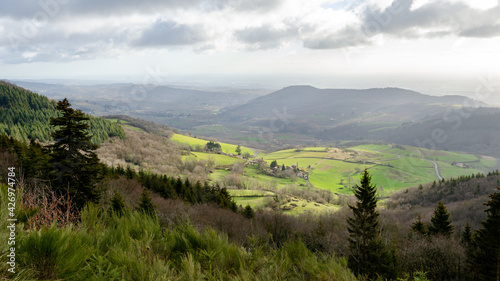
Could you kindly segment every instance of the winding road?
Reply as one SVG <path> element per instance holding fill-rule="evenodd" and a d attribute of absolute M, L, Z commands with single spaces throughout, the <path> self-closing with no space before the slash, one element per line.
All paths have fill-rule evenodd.
<path fill-rule="evenodd" d="M 423 159 L 430 162 L 434 164 L 436 175 L 439 179 L 440 180 L 442 180 L 442 178 L 440 174 L 438 165 L 435 161 L 423 158 L 421 159 Z M 383 160 L 385 161 L 395 160 L 401 158 L 402 156 L 398 154 L 394 154 L 398 156 L 399 157 L 388 159 Z M 381 152 L 390 148 L 393 148 L 392 147 L 391 145 L 389 148 L 381 149 L 383 150 L 375 151 L 376 152 Z M 417 151 L 420 157 L 421 157 L 421 153 L 420 150 L 417 149 Z"/>
<path fill-rule="evenodd" d="M 436 162 L 432 160 L 424 159 L 426 160 L 433 163 L 435 168 L 436 174 L 440 181 L 441 179 L 442 181 L 442 178 L 439 172 L 438 166 Z"/>

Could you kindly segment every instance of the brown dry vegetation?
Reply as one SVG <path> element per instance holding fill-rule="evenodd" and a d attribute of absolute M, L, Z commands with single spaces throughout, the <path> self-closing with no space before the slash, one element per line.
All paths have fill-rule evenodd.
<path fill-rule="evenodd" d="M 205 160 L 195 161 L 182 161 L 181 153 L 183 146 L 170 140 L 165 137 L 145 132 L 139 132 L 124 128 L 126 133 L 126 140 L 117 139 L 113 139 L 101 145 L 97 152 L 102 162 L 110 166 L 116 166 L 120 165 L 124 167 L 129 165 L 137 170 L 141 169 L 148 170 L 154 173 L 163 174 L 170 176 L 186 175 L 192 182 L 198 181 L 203 182 L 207 179 L 208 169 Z"/>
<path fill-rule="evenodd" d="M 488 195 L 495 192 L 497 186 L 500 186 L 500 176 L 494 172 L 492 175 L 475 177 L 468 180 L 447 180 L 443 182 L 431 183 L 418 188 L 416 187 L 395 194 L 388 199 L 385 203 L 388 209 L 383 211 L 388 213 L 397 212 L 395 219 L 402 223 L 406 223 L 411 222 L 419 213 L 422 217 L 423 221 L 429 221 L 435 207 L 439 201 L 442 201 L 447 207 L 456 230 L 462 230 L 468 221 L 472 228 L 476 230 L 480 226 L 479 222 L 483 220 L 486 216 L 484 203 L 488 201 Z"/>

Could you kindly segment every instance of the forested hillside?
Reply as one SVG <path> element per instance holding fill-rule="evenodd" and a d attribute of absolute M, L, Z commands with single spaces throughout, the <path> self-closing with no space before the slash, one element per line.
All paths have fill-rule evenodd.
<path fill-rule="evenodd" d="M 26 141 L 30 139 L 37 139 L 42 142 L 53 140 L 51 135 L 54 129 L 50 127 L 50 118 L 57 117 L 56 103 L 45 97 L 6 82 L 0 81 L 0 134 L 6 134 L 19 140 Z M 89 131 L 93 135 L 92 142 L 99 144 L 111 137 L 124 137 L 125 135 L 123 130 L 119 125 L 113 124 L 105 119 L 89 116 L 90 120 L 88 121 L 90 126 Z"/>

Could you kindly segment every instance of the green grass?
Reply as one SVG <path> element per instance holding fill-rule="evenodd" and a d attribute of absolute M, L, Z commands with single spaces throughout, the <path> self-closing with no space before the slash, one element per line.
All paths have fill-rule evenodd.
<path fill-rule="evenodd" d="M 293 209 L 284 211 L 284 213 L 291 215 L 297 215 L 301 214 L 305 212 L 310 212 L 318 214 L 325 212 L 333 212 L 338 211 L 341 207 L 337 205 L 327 204 L 318 203 L 313 201 L 310 201 L 292 196 L 290 202 L 281 205 L 281 208 L 289 206 Z M 291 205 L 294 204 L 295 206 Z"/>
<path fill-rule="evenodd" d="M 184 135 L 176 134 L 174 134 L 171 139 L 172 140 L 179 143 L 182 143 L 190 145 L 193 149 L 196 146 L 205 146 L 208 141 L 206 140 L 196 138 Z M 237 145 L 230 144 L 224 143 L 220 143 L 222 151 L 222 152 L 235 154 L 235 151 L 237 147 Z M 251 155 L 255 153 L 252 149 L 242 146 L 241 147 L 241 153 L 243 154 L 247 152 Z"/>
<path fill-rule="evenodd" d="M 228 170 L 222 170 L 218 169 L 209 175 L 209 176 L 211 180 L 218 181 L 222 181 L 226 176 L 230 174 L 230 171 Z"/>
<path fill-rule="evenodd" d="M 310 176 L 309 180 L 316 188 L 327 189 L 334 192 L 347 193 L 348 191 L 343 184 L 347 184 L 349 187 L 354 185 L 359 179 L 358 171 L 361 171 L 362 169 L 371 167 L 373 165 L 363 165 L 336 160 L 324 160 L 315 166 L 314 170 L 310 171 Z"/>
<path fill-rule="evenodd" d="M 183 156 L 183 161 L 190 160 L 206 160 L 213 159 L 216 165 L 217 166 L 221 166 L 232 165 L 236 162 L 244 162 L 244 160 L 236 157 L 233 157 L 221 154 L 217 154 L 200 152 L 191 152 L 191 155 L 187 156 Z"/>
<path fill-rule="evenodd" d="M 110 119 L 105 119 L 113 123 L 117 123 L 119 119 L 123 127 L 139 132 L 144 132 L 144 130 L 140 128 L 130 125 L 129 124 L 130 122 L 125 120 L 114 118 L 108 118 Z"/>
<path fill-rule="evenodd" d="M 476 174 L 483 171 L 476 169 L 469 169 L 461 168 L 454 166 L 453 166 L 449 163 L 442 162 L 438 161 L 437 164 L 438 164 L 441 175 L 444 178 L 457 177 L 465 175 Z"/>
<path fill-rule="evenodd" d="M 251 206 L 254 209 L 259 209 L 265 207 L 267 197 L 233 197 L 235 202 L 237 205 L 241 205 L 244 207 L 247 205 Z"/>
<path fill-rule="evenodd" d="M 239 189 L 230 189 L 229 191 L 232 197 L 243 197 L 248 196 L 246 197 L 255 196 L 255 197 L 262 196 L 272 196 L 276 193 L 270 191 L 262 190 L 257 190 Z"/>
<path fill-rule="evenodd" d="M 437 161 L 440 173 L 444 178 L 455 177 L 480 172 L 486 172 L 492 169 L 497 163 L 494 159 L 481 159 L 474 155 L 443 151 L 436 151 L 407 146 L 395 147 L 383 144 L 365 144 L 343 149 L 344 155 L 326 153 L 323 148 L 312 147 L 297 149 L 288 149 L 262 155 L 263 159 L 269 163 L 275 159 L 279 164 L 289 166 L 298 163 L 299 167 L 306 168 L 310 173 L 309 181 L 315 188 L 327 189 L 338 193 L 351 194 L 350 189 L 345 187 L 351 187 L 359 181 L 358 171 L 369 168 L 375 183 L 381 187 L 381 195 L 387 195 L 400 189 L 427 183 L 438 179 L 434 166 L 429 160 Z M 454 162 L 466 162 L 471 168 L 464 168 L 450 165 Z M 345 161 L 341 159 L 334 159 L 331 157 L 347 157 Z"/>
<path fill-rule="evenodd" d="M 291 179 L 285 178 L 279 178 L 266 175 L 259 172 L 255 167 L 247 166 L 245 169 L 244 175 L 249 178 L 254 179 L 265 182 L 272 183 L 276 184 L 277 188 L 281 188 L 291 184 L 298 184 L 306 182 L 302 179 L 297 179 L 297 182 L 293 182 Z"/>
<path fill-rule="evenodd" d="M 305 168 L 309 166 L 309 165 L 313 166 L 319 162 L 323 160 L 319 158 L 287 158 L 285 159 L 276 159 L 279 166 L 283 165 L 288 166 L 296 165 L 298 162 L 299 168 L 305 167 L 303 168 Z M 269 160 L 264 159 L 270 164 L 274 159 L 267 159 Z"/>
<path fill-rule="evenodd" d="M 122 119 L 110 118 L 109 119 L 107 118 L 105 119 L 113 123 L 119 122 L 118 121 L 119 119 L 121 123 L 125 124 L 129 123 L 129 121 L 123 120 Z"/>
<path fill-rule="evenodd" d="M 389 145 L 369 144 L 364 144 L 366 145 L 361 145 L 349 148 L 351 149 L 355 149 L 375 151 L 379 151 L 387 149 L 391 148 L 390 147 Z"/>
<path fill-rule="evenodd" d="M 125 124 L 123 126 L 126 128 L 139 132 L 144 132 L 144 130 L 140 128 L 133 126 Z"/>

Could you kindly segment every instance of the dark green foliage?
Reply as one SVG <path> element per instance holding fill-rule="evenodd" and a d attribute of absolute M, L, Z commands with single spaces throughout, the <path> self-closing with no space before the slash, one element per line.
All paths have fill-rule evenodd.
<path fill-rule="evenodd" d="M 212 152 L 217 153 L 221 152 L 221 145 L 218 143 L 211 141 L 209 141 L 205 146 L 205 150 L 208 152 Z"/>
<path fill-rule="evenodd" d="M 147 189 L 144 189 L 140 196 L 139 203 L 136 209 L 137 211 L 142 212 L 150 216 L 156 216 L 156 207 L 153 202 Z"/>
<path fill-rule="evenodd" d="M 375 209 L 377 204 L 376 191 L 376 187 L 371 184 L 371 177 L 366 169 L 361 178 L 360 186 L 356 186 L 354 191 L 357 201 L 354 206 L 348 205 L 353 212 L 353 216 L 347 219 L 349 236 L 349 246 L 350 252 L 348 262 L 349 268 L 356 274 L 360 276 L 367 276 L 371 279 L 381 276 L 391 277 L 395 274 L 394 267 L 394 257 L 386 248 L 379 236 L 379 224 L 378 220 L 379 214 Z"/>
<path fill-rule="evenodd" d="M 49 156 L 47 150 L 42 147 L 39 143 L 32 141 L 28 144 L 21 142 L 14 138 L 4 134 L 0 136 L 0 151 L 6 151 L 16 156 L 16 165 L 22 172 L 25 179 L 29 181 L 34 178 L 44 178 L 47 176 L 49 169 Z"/>
<path fill-rule="evenodd" d="M 134 172 L 132 168 L 128 165 L 127 166 L 127 167 L 125 171 L 125 174 L 126 178 L 130 179 L 134 178 L 135 173 Z"/>
<path fill-rule="evenodd" d="M 285 165 L 283 163 L 282 166 L 281 170 L 284 171 L 286 170 Z"/>
<path fill-rule="evenodd" d="M 469 256 L 469 263 L 471 266 L 475 280 L 500 280 L 500 192 L 496 192 L 490 195 L 490 200 L 485 205 L 489 208 L 486 210 L 487 214 L 487 218 L 481 223 L 483 228 L 477 230 L 473 238 L 472 249 Z M 500 190 L 499 186 L 496 190 Z"/>
<path fill-rule="evenodd" d="M 143 186 L 167 199 L 172 199 L 181 198 L 186 202 L 192 204 L 211 203 L 215 203 L 221 207 L 235 211 L 237 211 L 237 206 L 227 190 L 217 185 L 211 186 L 207 182 L 203 183 L 197 182 L 193 185 L 188 179 L 183 180 L 181 177 L 169 177 L 142 171 L 136 173 L 133 169 L 129 169 L 128 172 L 120 166 L 106 169 L 106 172 L 111 176 L 120 176 L 129 174 L 128 177 L 137 179 Z"/>
<path fill-rule="evenodd" d="M 43 96 L 36 94 L 14 85 L 0 81 L 0 135 L 4 133 L 18 140 L 25 141 L 37 139 L 42 142 L 51 141 L 54 128 L 50 127 L 50 119 L 59 116 L 56 107 L 56 103 Z M 105 119 L 88 116 L 89 120 L 85 121 L 89 126 L 89 131 L 92 135 L 92 143 L 99 144 L 111 137 L 119 137 L 123 138 L 126 135 L 120 125 L 113 124 Z"/>
<path fill-rule="evenodd" d="M 452 227 L 451 222 L 449 219 L 450 215 L 447 211 L 446 206 L 441 202 L 439 202 L 435 209 L 433 216 L 431 218 L 431 225 L 429 228 L 429 234 L 438 235 L 438 234 L 450 237 L 453 232 L 453 225 Z"/>
<path fill-rule="evenodd" d="M 123 215 L 126 210 L 126 208 L 124 200 L 122 195 L 117 191 L 115 191 L 115 193 L 110 203 L 111 203 L 110 210 L 112 212 L 114 212 L 119 216 Z"/>
<path fill-rule="evenodd" d="M 270 165 L 271 170 L 272 169 L 278 166 L 277 161 L 275 160 L 273 160 Z"/>
<path fill-rule="evenodd" d="M 424 235 L 427 233 L 426 227 L 422 221 L 422 217 L 419 215 L 418 214 L 416 221 L 412 224 L 411 229 L 417 233 Z"/>
<path fill-rule="evenodd" d="M 235 150 L 235 152 L 237 155 L 241 155 L 241 146 L 239 145 L 238 144 Z"/>
<path fill-rule="evenodd" d="M 253 210 L 251 206 L 249 205 L 248 205 L 244 208 L 242 213 L 245 218 L 249 219 L 253 219 L 255 215 Z"/>
<path fill-rule="evenodd" d="M 85 121 L 89 119 L 79 110 L 72 109 L 70 103 L 65 99 L 57 103 L 57 108 L 61 113 L 61 117 L 51 119 L 51 125 L 56 127 L 53 136 L 56 142 L 50 146 L 50 154 L 51 158 L 50 162 L 52 167 L 50 177 L 53 189 L 60 192 L 68 191 L 78 208 L 82 208 L 88 201 L 97 202 L 100 196 L 99 192 L 96 186 L 97 182 L 101 179 L 102 166 L 95 152 L 98 146 L 90 142 L 91 137 L 87 131 L 89 126 Z"/>
<path fill-rule="evenodd" d="M 461 236 L 461 242 L 467 247 L 471 244 L 472 240 L 472 233 L 471 228 L 469 223 L 468 221 L 463 232 Z"/>

